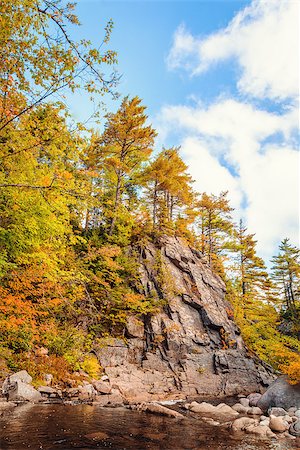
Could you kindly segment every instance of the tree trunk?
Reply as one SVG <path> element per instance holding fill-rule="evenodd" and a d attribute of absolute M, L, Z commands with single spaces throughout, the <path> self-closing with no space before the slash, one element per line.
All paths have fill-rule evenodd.
<path fill-rule="evenodd" d="M 115 226 L 116 220 L 116 216 L 118 208 L 120 203 L 121 193 L 121 182 L 122 178 L 120 170 L 117 175 L 117 183 L 115 196 L 115 200 L 113 208 L 113 214 L 109 232 L 109 236 L 111 236 L 113 233 Z"/>
<path fill-rule="evenodd" d="M 154 228 L 156 224 L 157 208 L 157 181 L 155 181 L 154 189 L 153 200 L 153 228 Z"/>

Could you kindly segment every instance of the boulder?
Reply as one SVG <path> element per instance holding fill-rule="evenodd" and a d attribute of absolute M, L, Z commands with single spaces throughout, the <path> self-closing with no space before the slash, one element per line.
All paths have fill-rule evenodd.
<path fill-rule="evenodd" d="M 96 380 L 98 381 L 93 381 L 93 386 L 97 392 L 97 393 L 104 394 L 110 394 L 112 389 L 109 383 L 104 381 L 100 381 Z"/>
<path fill-rule="evenodd" d="M 16 401 L 20 402 L 27 401 L 35 403 L 41 401 L 42 397 L 41 393 L 37 391 L 34 387 L 29 384 L 23 382 L 19 380 L 17 380 L 10 388 L 8 392 L 8 400 L 11 401 Z"/>
<path fill-rule="evenodd" d="M 92 384 L 85 384 L 84 386 L 80 387 L 79 388 L 79 399 L 83 400 L 86 399 L 91 399 L 95 397 L 97 393 L 97 392 L 93 386 Z"/>
<path fill-rule="evenodd" d="M 160 405 L 157 403 L 149 403 L 147 404 L 141 404 L 137 409 L 140 411 L 148 412 L 154 414 L 161 415 L 173 418 L 182 419 L 184 418 L 184 416 L 178 412 L 164 406 Z"/>
<path fill-rule="evenodd" d="M 258 401 L 259 401 L 262 396 L 262 394 L 258 393 L 253 393 L 249 394 L 247 398 L 248 398 L 249 402 L 249 406 L 257 406 Z"/>
<path fill-rule="evenodd" d="M 39 357 L 47 357 L 49 352 L 47 348 L 41 347 L 40 347 L 35 350 L 35 355 Z"/>
<path fill-rule="evenodd" d="M 46 384 L 47 385 L 51 385 L 53 380 L 53 375 L 51 374 L 45 374 L 44 376 L 44 380 Z"/>
<path fill-rule="evenodd" d="M 289 425 L 282 417 L 278 416 L 270 416 L 270 421 L 269 426 L 272 431 L 281 432 L 283 432 L 289 429 Z"/>
<path fill-rule="evenodd" d="M 42 395 L 45 394 L 43 395 L 47 395 L 49 396 L 53 394 L 57 394 L 57 390 L 49 386 L 40 386 L 38 389 L 38 390 Z"/>
<path fill-rule="evenodd" d="M 210 416 L 220 416 L 224 417 L 225 415 L 229 420 L 235 417 L 240 414 L 239 413 L 229 406 L 223 403 L 220 404 L 216 406 L 214 406 L 208 403 L 204 402 L 200 403 L 200 404 L 196 402 L 192 402 L 189 406 L 190 411 L 203 414 L 206 414 Z"/>
<path fill-rule="evenodd" d="M 258 401 L 257 406 L 261 408 L 265 412 L 270 408 L 275 407 L 279 407 L 287 410 L 291 407 L 295 407 L 300 408 L 300 383 L 293 385 L 289 384 L 286 377 L 284 376 L 276 379 L 270 386 Z"/>
<path fill-rule="evenodd" d="M 64 391 L 64 394 L 68 397 L 73 398 L 78 397 L 79 393 L 79 388 L 75 387 L 71 388 L 69 388 Z"/>
<path fill-rule="evenodd" d="M 300 419 L 297 420 L 297 421 L 290 425 L 289 429 L 289 433 L 294 436 L 299 437 L 300 437 Z"/>
<path fill-rule="evenodd" d="M 190 412 L 191 411 L 197 413 L 215 413 L 215 409 L 217 409 L 212 405 L 208 403 L 204 402 L 200 403 L 200 404 L 194 401 L 189 405 Z"/>
<path fill-rule="evenodd" d="M 223 403 L 221 403 L 215 407 L 215 413 L 217 414 L 226 415 L 227 418 L 231 418 L 235 417 L 240 414 L 231 407 L 230 406 Z"/>
<path fill-rule="evenodd" d="M 249 409 L 249 407 L 246 407 L 242 405 L 239 403 L 238 403 L 233 406 L 232 405 L 232 409 L 236 411 L 240 414 L 247 414 L 247 413 Z"/>
<path fill-rule="evenodd" d="M 263 411 L 258 407 L 253 407 L 249 408 L 247 413 L 250 415 L 262 415 L 263 413 Z"/>
<path fill-rule="evenodd" d="M 19 381 L 26 384 L 30 384 L 32 382 L 32 378 L 25 369 L 21 371 L 17 372 L 7 377 L 4 381 L 2 387 L 2 392 L 4 395 L 8 395 L 9 390 L 14 387 L 15 383 Z"/>
<path fill-rule="evenodd" d="M 268 412 L 269 416 L 273 415 L 274 416 L 285 416 L 287 414 L 287 410 L 286 412 L 283 408 L 277 407 L 273 407 L 268 410 Z"/>
<path fill-rule="evenodd" d="M 249 407 L 249 399 L 247 398 L 241 398 L 239 401 L 240 404 L 245 407 Z"/>
<path fill-rule="evenodd" d="M 265 419 L 260 421 L 260 425 L 265 426 L 269 426 L 270 422 L 270 419 L 268 418 Z"/>
<path fill-rule="evenodd" d="M 108 401 L 107 405 L 108 405 L 111 407 L 123 406 L 124 404 L 124 399 L 118 389 L 112 389 L 111 394 L 107 395 Z"/>
<path fill-rule="evenodd" d="M 265 426 L 261 424 L 259 425 L 251 425 L 247 427 L 246 427 L 245 431 L 246 431 L 249 433 L 255 434 L 261 437 L 276 437 L 276 436 L 271 430 L 268 426 Z"/>
<path fill-rule="evenodd" d="M 293 415 L 299 418 L 300 418 L 300 409 L 297 409 L 294 413 Z"/>
<path fill-rule="evenodd" d="M 247 426 L 253 425 L 258 422 L 255 419 L 247 417 L 236 418 L 232 423 L 232 430 L 237 431 L 241 431 L 245 430 Z"/>
<path fill-rule="evenodd" d="M 286 422 L 290 424 L 293 423 L 293 418 L 287 414 L 288 415 L 283 416 L 283 418 Z"/>

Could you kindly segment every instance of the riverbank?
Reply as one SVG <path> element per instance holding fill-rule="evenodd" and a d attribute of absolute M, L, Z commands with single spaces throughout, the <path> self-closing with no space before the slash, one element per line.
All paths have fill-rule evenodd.
<path fill-rule="evenodd" d="M 229 429 L 225 426 L 217 426 L 207 421 L 198 414 L 182 408 L 182 404 L 168 407 L 181 411 L 184 417 L 180 419 L 137 411 L 123 407 L 110 408 L 84 404 L 73 405 L 67 404 L 36 404 L 26 403 L 15 408 L 0 418 L 0 450 L 21 450 L 30 448 L 35 449 L 42 448 L 43 450 L 102 449 L 112 448 L 116 450 L 171 450 L 185 450 L 287 450 L 299 448 L 299 440 L 262 438 L 254 434 Z"/>
<path fill-rule="evenodd" d="M 175 398 L 171 400 L 167 398 L 141 402 L 137 400 L 138 396 L 132 399 L 125 398 L 116 386 L 110 384 L 108 377 L 104 376 L 99 380 L 95 380 L 91 382 L 83 381 L 80 386 L 61 388 L 49 386 L 40 386 L 36 389 L 31 385 L 32 379 L 26 371 L 21 371 L 6 378 L 2 386 L 2 395 L 0 403 L 0 415 L 12 414 L 12 411 L 21 411 L 25 404 L 49 405 L 49 409 L 58 404 L 64 406 L 89 405 L 95 408 L 110 407 L 121 407 L 142 414 L 148 414 L 175 419 L 175 421 L 191 418 L 197 420 L 197 424 L 208 424 L 220 430 L 226 430 L 232 433 L 245 433 L 253 435 L 259 439 L 276 440 L 298 440 L 300 445 L 300 415 L 299 400 L 296 395 L 298 387 L 289 386 L 284 379 L 278 379 L 263 395 L 259 393 L 252 393 L 247 396 L 240 395 L 239 398 L 211 399 L 204 399 L 207 401 L 197 401 L 185 398 Z M 281 393 L 281 403 L 276 405 L 274 391 L 278 399 L 278 393 Z"/>

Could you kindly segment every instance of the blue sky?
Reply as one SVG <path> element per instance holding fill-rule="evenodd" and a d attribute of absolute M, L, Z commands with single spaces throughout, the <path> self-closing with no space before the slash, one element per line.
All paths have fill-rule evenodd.
<path fill-rule="evenodd" d="M 201 95 L 204 101 L 209 101 L 221 92 L 234 90 L 234 85 L 231 81 L 232 73 L 235 69 L 232 64 L 227 64 L 226 70 L 214 70 L 199 79 L 190 79 L 168 70 L 166 66 L 166 59 L 172 45 L 173 35 L 178 26 L 183 23 L 187 24 L 191 32 L 203 36 L 225 26 L 241 6 L 245 5 L 250 2 L 240 1 L 142 1 L 122 1 L 78 0 L 77 5 L 77 13 L 82 25 L 76 32 L 76 39 L 81 37 L 88 38 L 94 43 L 100 42 L 104 25 L 111 17 L 115 25 L 110 43 L 110 47 L 118 52 L 118 70 L 122 77 L 118 90 L 123 95 L 138 95 L 147 106 L 149 115 L 153 116 L 163 105 L 178 102 L 178 100 L 188 101 L 193 96 Z M 82 116 L 82 101 L 74 103 L 75 112 Z M 117 106 L 109 103 L 112 109 Z"/>
<path fill-rule="evenodd" d="M 87 38 L 97 45 L 101 40 L 105 23 L 112 17 L 114 25 L 110 47 L 118 52 L 118 71 L 123 75 L 118 89 L 121 95 L 139 96 L 147 108 L 149 118 L 159 133 L 156 145 L 157 150 L 163 146 L 180 145 L 182 158 L 188 163 L 198 191 L 217 194 L 226 189 L 235 209 L 235 220 L 243 217 L 251 232 L 256 233 L 259 254 L 267 260 L 274 254 L 281 239 L 289 236 L 294 244 L 299 245 L 299 191 L 298 126 L 299 122 L 298 101 L 299 91 L 298 58 L 299 48 L 298 2 L 293 0 L 245 1 L 125 1 L 79 0 L 76 11 L 82 24 L 75 38 Z M 71 102 L 74 115 L 84 121 L 90 113 L 87 97 L 76 97 Z M 119 103 L 107 101 L 109 110 L 115 110 Z"/>

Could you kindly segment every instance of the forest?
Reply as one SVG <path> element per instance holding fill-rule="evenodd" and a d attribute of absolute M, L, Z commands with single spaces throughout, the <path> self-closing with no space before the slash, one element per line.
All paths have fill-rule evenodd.
<path fill-rule="evenodd" d="M 72 4 L 64 4 L 59 0 L 8 0 L 0 3 L 0 45 L 1 59 L 0 84 L 0 376 L 10 370 L 26 369 L 38 382 L 44 373 L 52 372 L 57 382 L 64 381 L 70 372 L 77 372 L 81 369 L 94 377 L 101 370 L 99 363 L 90 351 L 95 343 L 108 336 L 124 338 L 124 328 L 128 314 L 143 318 L 165 307 L 159 299 L 141 294 L 138 288 L 138 249 L 164 235 L 179 236 L 202 253 L 210 267 L 225 281 L 228 300 L 232 306 L 228 312 L 240 328 L 248 349 L 280 372 L 287 374 L 292 384 L 300 380 L 300 252 L 285 235 L 270 263 L 271 270 L 257 254 L 255 236 L 242 220 L 235 224 L 228 192 L 222 192 L 217 195 L 195 191 L 189 169 L 180 155 L 180 148 L 174 147 L 154 151 L 157 132 L 148 121 L 146 106 L 138 96 L 118 98 L 117 54 L 109 46 L 113 23 L 109 22 L 103 30 L 103 43 L 95 49 L 89 41 L 73 41 L 68 28 L 80 25 Z M 119 106 L 116 111 L 104 114 L 98 109 L 101 126 L 91 129 L 88 123 L 77 123 L 70 114 L 66 94 L 86 92 L 96 100 L 112 96 Z M 39 353 L 46 347 L 50 356 L 41 360 Z"/>

